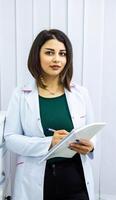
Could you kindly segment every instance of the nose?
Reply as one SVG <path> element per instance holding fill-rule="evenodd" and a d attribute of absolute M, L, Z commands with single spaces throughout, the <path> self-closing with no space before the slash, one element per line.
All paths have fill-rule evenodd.
<path fill-rule="evenodd" d="M 54 54 L 53 61 L 53 62 L 58 63 L 60 62 L 60 59 L 58 54 Z"/>

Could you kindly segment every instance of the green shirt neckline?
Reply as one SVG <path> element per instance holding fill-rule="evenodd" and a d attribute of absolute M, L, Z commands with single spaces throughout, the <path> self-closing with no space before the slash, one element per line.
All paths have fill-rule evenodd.
<path fill-rule="evenodd" d="M 66 97 L 65 93 L 61 95 L 60 96 L 48 98 L 48 97 L 39 96 L 39 100 L 40 112 L 41 121 L 43 128 L 45 136 L 50 136 L 54 133 L 52 133 L 46 129 L 51 128 L 57 130 L 65 129 L 66 130 L 69 132 L 70 131 L 73 129 L 73 124 L 70 113 L 68 106 Z"/>

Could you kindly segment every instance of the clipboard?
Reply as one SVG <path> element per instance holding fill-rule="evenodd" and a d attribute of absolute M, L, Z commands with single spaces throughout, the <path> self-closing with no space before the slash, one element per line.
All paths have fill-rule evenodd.
<path fill-rule="evenodd" d="M 76 128 L 72 129 L 72 130 L 65 138 L 61 140 L 61 142 L 52 147 L 44 157 L 42 157 L 39 163 L 40 163 L 48 159 L 56 157 L 62 157 L 71 158 L 74 154 L 75 156 L 76 152 L 68 148 L 69 144 L 69 143 L 74 142 L 77 140 L 82 139 L 90 139 L 94 137 L 97 133 L 99 133 L 106 124 L 105 122 L 97 122 L 95 123 L 89 124 L 77 129 Z"/>

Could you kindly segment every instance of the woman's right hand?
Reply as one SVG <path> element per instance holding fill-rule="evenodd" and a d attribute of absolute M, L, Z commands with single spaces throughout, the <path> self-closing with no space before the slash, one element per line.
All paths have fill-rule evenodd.
<path fill-rule="evenodd" d="M 65 137 L 70 133 L 65 130 L 58 130 L 54 132 L 51 144 L 51 148 L 52 147 L 57 144 Z"/>

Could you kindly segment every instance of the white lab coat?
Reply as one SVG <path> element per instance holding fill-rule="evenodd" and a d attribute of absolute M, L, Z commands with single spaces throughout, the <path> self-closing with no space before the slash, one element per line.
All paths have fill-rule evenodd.
<path fill-rule="evenodd" d="M 43 200 L 43 190 L 44 176 L 46 161 L 40 164 L 39 165 L 39 160 L 47 153 L 51 143 L 52 137 L 46 137 L 44 134 L 41 123 L 39 107 L 38 93 L 35 82 L 34 85 L 24 87 L 20 88 L 16 88 L 11 99 L 8 109 L 6 117 L 5 131 L 4 135 L 7 147 L 10 151 L 15 152 L 18 156 L 17 155 L 16 171 L 14 189 L 13 196 L 13 200 Z M 86 124 L 93 122 L 93 114 L 92 110 L 91 103 L 87 90 L 83 87 L 77 85 L 71 84 L 71 93 L 65 88 L 65 92 L 69 108 L 73 122 L 75 128 L 80 127 Z M 83 166 L 86 184 L 90 200 L 94 200 L 94 187 L 91 167 L 90 164 L 91 155 L 81 155 L 82 164 Z"/>

